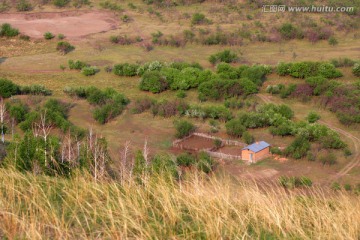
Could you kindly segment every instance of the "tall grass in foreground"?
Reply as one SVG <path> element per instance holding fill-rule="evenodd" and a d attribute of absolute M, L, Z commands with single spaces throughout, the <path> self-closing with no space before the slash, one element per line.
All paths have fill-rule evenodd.
<path fill-rule="evenodd" d="M 296 192 L 287 192 L 280 188 L 267 188 L 259 189 L 254 183 L 235 183 L 225 178 L 205 178 L 195 175 L 180 183 L 165 177 L 146 178 L 141 185 L 135 181 L 129 181 L 120 185 L 116 182 L 94 183 L 89 176 L 78 175 L 72 179 L 64 179 L 22 174 L 8 169 L 0 169 L 0 237 L 27 239 L 82 239 L 86 238 L 109 239 L 271 239 L 360 239 L 360 197 L 342 192 L 326 193 L 320 189 L 310 190 L 303 194 Z"/>

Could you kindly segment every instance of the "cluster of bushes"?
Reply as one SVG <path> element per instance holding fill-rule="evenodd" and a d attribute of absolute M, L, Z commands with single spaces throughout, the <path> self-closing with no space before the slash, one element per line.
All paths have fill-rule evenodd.
<path fill-rule="evenodd" d="M 326 78 L 337 78 L 343 76 L 341 72 L 337 69 L 335 67 L 332 63 L 322 62 L 324 63 L 318 62 L 314 62 L 304 61 L 306 62 L 288 63 L 280 63 L 277 67 L 277 73 L 281 76 L 289 75 L 296 78 L 304 78 L 316 76 L 322 76 Z"/>
<path fill-rule="evenodd" d="M 185 120 L 177 120 L 179 121 L 175 121 L 174 124 L 176 131 L 175 137 L 178 138 L 183 138 L 190 135 L 191 134 L 195 131 L 196 127 L 192 123 Z"/>
<path fill-rule="evenodd" d="M 75 97 L 83 98 L 87 100 L 91 104 L 97 106 L 94 110 L 93 115 L 94 119 L 100 123 L 100 124 L 104 124 L 122 113 L 125 107 L 130 101 L 124 95 L 119 93 L 112 88 L 108 88 L 104 90 L 101 90 L 95 87 L 89 87 L 87 88 L 79 87 L 77 88 L 65 88 L 64 92 L 70 96 Z"/>
<path fill-rule="evenodd" d="M 10 24 L 6 23 L 5 23 L 1 25 L 0 33 L 0 37 L 14 37 L 18 35 L 19 35 L 19 30 L 15 28 L 13 28 Z"/>
<path fill-rule="evenodd" d="M 346 144 L 342 141 L 337 133 L 325 126 L 314 123 L 313 125 L 306 122 L 298 122 L 296 123 L 291 120 L 294 114 L 292 110 L 287 105 L 278 105 L 269 104 L 259 107 L 256 112 L 244 113 L 240 114 L 238 117 L 227 122 L 225 126 L 228 134 L 237 137 L 241 137 L 248 128 L 258 128 L 269 127 L 269 130 L 272 135 L 283 136 L 296 136 L 295 140 L 286 148 L 283 154 L 298 159 L 305 157 L 310 150 L 311 144 L 313 142 L 319 143 L 322 148 L 329 149 L 342 149 L 346 148 Z M 315 119 L 319 117 L 316 115 Z"/>
<path fill-rule="evenodd" d="M 215 166 L 215 162 L 210 156 L 210 155 L 204 152 L 201 152 L 195 156 L 188 153 L 181 154 L 176 157 L 176 162 L 179 167 L 192 168 L 196 167 L 195 168 L 207 174 L 213 171 L 213 170 Z"/>
<path fill-rule="evenodd" d="M 76 48 L 68 42 L 66 41 L 61 41 L 57 43 L 57 45 L 56 50 L 63 54 L 64 55 L 74 50 Z"/>
<path fill-rule="evenodd" d="M 19 11 L 28 11 L 32 10 L 32 6 L 31 3 L 25 0 L 21 0 L 17 3 L 16 8 Z"/>
<path fill-rule="evenodd" d="M 193 25 L 206 24 L 210 24 L 211 22 L 204 14 L 200 13 L 194 13 L 191 20 L 191 24 Z"/>
<path fill-rule="evenodd" d="M 231 111 L 227 108 L 223 106 L 218 106 L 214 105 L 212 106 L 203 106 L 205 107 L 199 106 L 191 106 L 186 110 L 185 115 L 186 116 L 192 118 L 197 118 L 204 119 L 211 118 L 209 119 L 219 120 L 224 122 L 228 121 L 233 118 Z"/>
<path fill-rule="evenodd" d="M 94 75 L 98 72 L 100 71 L 97 67 L 91 66 L 88 64 L 84 62 L 78 60 L 74 61 L 72 60 L 70 60 L 68 61 L 69 69 L 80 70 L 81 70 L 81 73 L 86 76 L 90 76 Z"/>
<path fill-rule="evenodd" d="M 311 187 L 313 183 L 311 179 L 307 177 L 303 176 L 297 177 L 293 177 L 281 176 L 279 179 L 279 184 L 283 187 L 289 189 L 291 189 L 301 187 Z"/>
<path fill-rule="evenodd" d="M 20 86 L 7 79 L 1 78 L 0 79 L 0 97 L 4 98 L 8 98 L 14 95 L 42 95 L 47 96 L 52 94 L 52 91 L 48 89 L 41 85 Z"/>
<path fill-rule="evenodd" d="M 112 35 L 114 36 L 110 36 L 110 42 L 116 44 L 124 45 L 128 45 L 132 44 L 136 42 L 141 42 L 143 40 L 140 36 L 133 38 L 127 36 L 127 35 L 122 36 Z"/>
<path fill-rule="evenodd" d="M 237 54 L 229 50 L 224 50 L 224 51 L 214 54 L 209 57 L 209 62 L 215 65 L 217 63 L 221 62 L 230 63 L 237 62 L 239 58 Z"/>
<path fill-rule="evenodd" d="M 123 8 L 119 5 L 117 3 L 113 3 L 109 1 L 104 1 L 106 2 L 101 2 L 100 5 L 102 8 L 111 10 L 116 11 L 123 11 Z"/>

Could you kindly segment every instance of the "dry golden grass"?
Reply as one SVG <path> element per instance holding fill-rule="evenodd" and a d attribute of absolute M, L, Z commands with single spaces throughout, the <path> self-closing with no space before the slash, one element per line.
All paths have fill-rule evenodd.
<path fill-rule="evenodd" d="M 121 185 L 117 182 L 95 183 L 88 177 L 80 174 L 71 179 L 59 179 L 41 176 L 25 175 L 9 169 L 0 169 L 0 237 L 34 239 L 181 239 L 358 239 L 360 235 L 360 197 L 343 192 L 330 193 L 320 189 L 287 192 L 276 187 L 262 189 L 251 183 L 233 182 L 226 178 L 213 177 L 205 178 L 195 175 L 180 183 L 171 181 L 164 177 L 155 177 L 146 181 L 141 185 L 129 180 Z"/>

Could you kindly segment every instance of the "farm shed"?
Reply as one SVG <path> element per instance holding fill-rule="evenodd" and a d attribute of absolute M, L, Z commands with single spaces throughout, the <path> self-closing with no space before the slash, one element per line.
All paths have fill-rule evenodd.
<path fill-rule="evenodd" d="M 242 160 L 245 160 L 251 162 L 249 163 L 254 163 L 269 155 L 270 151 L 270 144 L 264 141 L 260 141 L 252 144 L 242 149 Z"/>

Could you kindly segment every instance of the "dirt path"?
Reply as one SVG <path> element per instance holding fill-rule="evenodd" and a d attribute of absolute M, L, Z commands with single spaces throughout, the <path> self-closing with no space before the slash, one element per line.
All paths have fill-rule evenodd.
<path fill-rule="evenodd" d="M 34 13 L 6 13 L 0 15 L 0 24 L 5 23 L 9 23 L 13 26 L 19 29 L 21 33 L 25 34 L 33 38 L 43 38 L 43 34 L 48 31 L 50 31 L 54 34 L 64 34 L 69 39 L 80 39 L 91 34 L 108 31 L 114 29 L 118 26 L 119 21 L 113 13 L 105 11 L 68 11 L 64 12 L 56 12 Z"/>
<path fill-rule="evenodd" d="M 335 175 L 331 176 L 328 182 L 330 183 L 335 181 L 342 177 L 348 173 L 355 167 L 359 165 L 360 165 L 360 139 L 345 130 L 342 129 L 334 126 L 333 125 L 321 120 L 321 121 L 318 122 L 320 123 L 327 126 L 331 129 L 348 138 L 353 142 L 354 147 L 353 160 L 351 161 L 337 173 Z M 275 103 L 275 102 L 271 100 L 268 96 L 261 94 L 257 94 L 257 95 L 260 99 L 266 103 Z"/>

